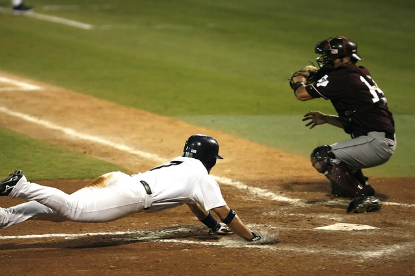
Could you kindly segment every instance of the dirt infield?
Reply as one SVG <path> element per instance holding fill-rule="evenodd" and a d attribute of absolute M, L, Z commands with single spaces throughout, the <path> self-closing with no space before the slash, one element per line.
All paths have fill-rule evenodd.
<path fill-rule="evenodd" d="M 214 136 L 220 143 L 220 154 L 225 157 L 211 172 L 219 182 L 226 201 L 252 229 L 279 235 L 280 242 L 274 245 L 252 246 L 233 236 L 223 238 L 208 236 L 206 230 L 185 206 L 155 214 L 137 214 L 110 223 L 91 224 L 67 222 L 59 224 L 39 221 L 29 221 L 0 231 L 0 275 L 241 275 L 415 275 L 415 224 L 415 178 L 371 178 L 371 182 L 383 204 L 382 211 L 365 214 L 346 214 L 347 199 L 335 199 L 331 197 L 329 186 L 325 178 L 312 169 L 308 158 L 292 155 L 219 132 L 187 124 L 183 122 L 118 105 L 48 85 L 21 79 L 0 71 L 0 76 L 9 80 L 16 80 L 35 86 L 25 86 L 21 83 L 0 81 L 0 125 L 29 136 L 73 149 L 122 166 L 133 171 L 143 171 L 181 154 L 184 141 L 193 133 L 204 133 Z M 90 179 L 45 181 L 39 183 L 56 187 L 68 192 L 72 192 L 88 183 Z M 6 207 L 23 202 L 17 199 L 0 198 L 0 207 Z M 338 230 L 316 229 L 338 224 Z M 356 230 L 346 230 L 353 225 Z"/>

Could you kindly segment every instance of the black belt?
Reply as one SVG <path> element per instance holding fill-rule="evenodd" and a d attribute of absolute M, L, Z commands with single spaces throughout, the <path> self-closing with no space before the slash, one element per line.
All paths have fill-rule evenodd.
<path fill-rule="evenodd" d="M 146 191 L 147 194 L 150 195 L 152 194 L 152 192 L 150 187 L 146 181 L 142 180 L 140 181 Z"/>

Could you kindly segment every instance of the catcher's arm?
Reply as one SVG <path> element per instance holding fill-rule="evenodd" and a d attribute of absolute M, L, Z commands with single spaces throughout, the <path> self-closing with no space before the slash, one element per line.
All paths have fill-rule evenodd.
<path fill-rule="evenodd" d="M 293 78 L 293 82 L 294 82 L 296 86 L 297 83 L 301 83 L 303 85 L 299 85 L 296 87 L 296 91 L 294 88 L 294 93 L 296 98 L 300 101 L 307 101 L 313 99 L 315 99 L 311 96 L 310 96 L 306 89 L 306 84 L 305 86 L 306 80 L 304 77 L 300 76 Z"/>
<path fill-rule="evenodd" d="M 318 125 L 327 124 L 328 124 L 332 125 L 336 127 L 343 128 L 343 126 L 338 116 L 325 114 L 321 112 L 317 111 L 309 111 L 308 113 L 304 115 L 303 121 L 309 121 L 305 126 L 310 128 L 311 129 Z"/>
<path fill-rule="evenodd" d="M 310 85 L 314 83 L 316 81 L 315 78 L 317 71 L 318 73 L 318 68 L 312 65 L 308 65 L 303 68 L 293 73 L 290 79 L 289 84 L 291 88 L 292 88 L 297 99 L 301 101 L 305 101 L 313 99 L 309 94 L 306 89 L 306 85 Z"/>

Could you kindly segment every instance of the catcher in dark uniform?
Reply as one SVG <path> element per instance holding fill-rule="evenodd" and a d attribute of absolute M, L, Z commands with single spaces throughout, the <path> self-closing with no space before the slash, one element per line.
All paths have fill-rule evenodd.
<path fill-rule="evenodd" d="M 363 58 L 357 53 L 357 44 L 349 38 L 340 36 L 319 41 L 315 47 L 315 52 L 321 56 L 317 58 L 319 69 L 310 65 L 294 73 L 289 81 L 297 100 L 306 101 L 318 98 L 330 100 L 338 115 L 330 115 L 317 111 L 310 111 L 304 115 L 303 121 L 308 121 L 306 125 L 311 129 L 318 125 L 327 124 L 343 129 L 352 138 L 330 145 L 323 145 L 315 148 L 311 154 L 311 161 L 314 168 L 319 172 L 324 174 L 331 183 L 333 195 L 353 198 L 347 208 L 347 212 L 367 212 L 379 210 L 382 203 L 374 197 L 375 191 L 368 182 L 368 178 L 363 175 L 362 169 L 381 165 L 390 159 L 396 148 L 396 140 L 393 116 L 387 105 L 387 100 L 383 92 L 377 85 L 366 68 L 355 64 Z"/>

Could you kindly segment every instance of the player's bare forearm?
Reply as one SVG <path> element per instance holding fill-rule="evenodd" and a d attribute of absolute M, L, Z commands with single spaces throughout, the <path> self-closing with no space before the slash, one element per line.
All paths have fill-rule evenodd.
<path fill-rule="evenodd" d="M 236 216 L 233 221 L 229 224 L 227 224 L 227 225 L 231 231 L 240 237 L 243 238 L 248 241 L 252 239 L 253 238 L 253 234 L 252 233 L 248 227 L 244 225 L 238 216 Z"/>
<path fill-rule="evenodd" d="M 227 225 L 231 231 L 232 231 L 237 235 L 242 238 L 248 241 L 252 239 L 253 235 L 250 229 L 244 224 L 243 223 L 237 215 L 235 215 L 234 219 L 229 223 L 227 223 Z M 216 208 L 212 209 L 218 216 L 221 220 L 225 220 L 229 214 L 231 209 L 227 206 L 223 206 Z"/>

